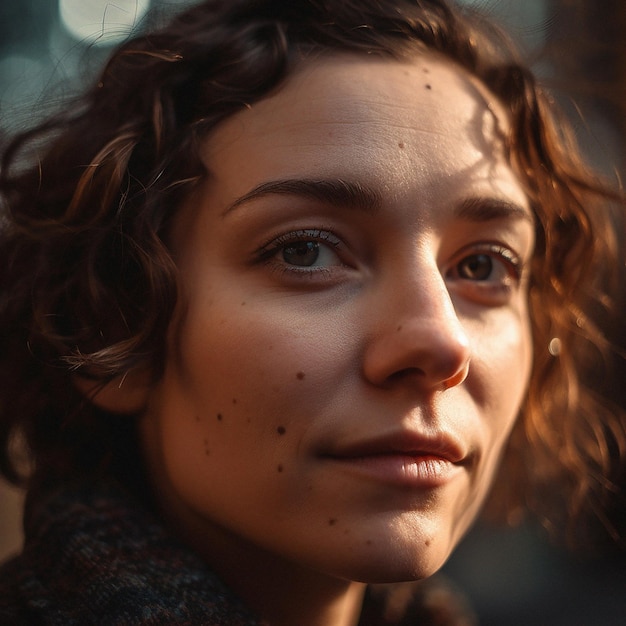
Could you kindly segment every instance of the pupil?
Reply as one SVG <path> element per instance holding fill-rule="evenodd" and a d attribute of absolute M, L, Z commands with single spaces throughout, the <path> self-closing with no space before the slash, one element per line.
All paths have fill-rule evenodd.
<path fill-rule="evenodd" d="M 466 260 L 461 266 L 461 275 L 465 278 L 475 280 L 486 280 L 490 277 L 492 270 L 492 259 L 487 255 L 481 254 L 479 255 L 475 255 Z"/>
<path fill-rule="evenodd" d="M 283 260 L 289 264 L 299 266 L 311 266 L 316 262 L 319 256 L 319 243 L 312 241 L 304 241 L 285 247 L 283 251 Z"/>

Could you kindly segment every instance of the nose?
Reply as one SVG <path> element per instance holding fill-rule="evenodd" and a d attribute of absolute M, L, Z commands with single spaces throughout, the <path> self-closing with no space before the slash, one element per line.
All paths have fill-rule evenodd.
<path fill-rule="evenodd" d="M 470 356 L 470 342 L 455 310 L 450 294 L 438 269 L 434 266 L 426 273 L 420 271 L 420 277 L 389 281 L 389 285 L 376 295 L 377 303 L 368 309 L 367 315 L 372 317 L 372 325 L 363 360 L 363 369 L 365 378 L 378 387 L 406 383 L 425 392 L 443 390 L 459 385 L 465 380 L 469 372 Z"/>

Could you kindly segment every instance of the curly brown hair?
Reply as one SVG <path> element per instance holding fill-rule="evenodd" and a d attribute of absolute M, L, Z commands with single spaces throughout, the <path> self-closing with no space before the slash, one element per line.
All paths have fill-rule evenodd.
<path fill-rule="evenodd" d="M 220 121 L 278 88 L 294 67 L 309 55 L 339 51 L 401 59 L 428 49 L 440 53 L 474 74 L 503 102 L 513 120 L 507 143 L 509 157 L 532 202 L 538 226 L 530 295 L 535 361 L 528 394 L 500 473 L 508 487 L 495 498 L 509 515 L 523 504 L 549 515 L 567 509 L 602 508 L 602 496 L 619 462 L 626 437 L 620 414 L 586 384 L 587 375 L 612 349 L 592 320 L 604 300 L 607 270 L 616 266 L 617 251 L 610 208 L 623 206 L 623 198 L 588 172 L 549 96 L 541 89 L 504 36 L 474 13 L 439 0 L 207 0 L 175 17 L 166 26 L 128 41 L 113 54 L 96 82 L 81 98 L 50 119 L 13 139 L 3 150 L 0 177 L 2 209 L 0 236 L 0 436 L 2 473 L 17 482 L 20 472 L 12 444 L 19 433 L 33 461 L 33 482 L 98 471 L 122 471 L 136 456 L 133 419 L 104 413 L 79 393 L 72 381 L 76 374 L 104 383 L 146 365 L 157 379 L 162 367 L 164 339 L 177 298 L 176 267 L 168 249 L 168 234 L 178 206 L 207 176 L 199 155 L 203 142 Z"/>

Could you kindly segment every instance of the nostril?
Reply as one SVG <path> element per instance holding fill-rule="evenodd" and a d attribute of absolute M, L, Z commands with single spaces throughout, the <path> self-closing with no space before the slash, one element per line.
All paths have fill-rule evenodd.
<path fill-rule="evenodd" d="M 452 376 L 442 381 L 442 386 L 444 391 L 448 389 L 459 385 L 463 383 L 469 374 L 470 360 L 468 357 L 465 362 L 461 368 Z"/>
<path fill-rule="evenodd" d="M 426 380 L 426 373 L 420 368 L 409 367 L 392 373 L 388 378 L 388 382 L 391 384 L 395 384 L 395 383 L 413 378 L 422 380 Z"/>

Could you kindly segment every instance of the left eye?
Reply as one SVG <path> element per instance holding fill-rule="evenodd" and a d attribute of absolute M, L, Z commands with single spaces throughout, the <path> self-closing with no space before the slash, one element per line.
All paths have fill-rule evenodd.
<path fill-rule="evenodd" d="M 459 277 L 466 280 L 483 281 L 491 279 L 494 268 L 494 260 L 488 254 L 475 254 L 465 258 L 457 264 L 457 272 Z"/>
<path fill-rule="evenodd" d="M 454 279 L 479 283 L 486 283 L 503 285 L 518 282 L 521 277 L 522 269 L 520 259 L 510 249 L 495 245 L 483 250 L 478 250 L 462 257 L 451 269 L 449 273 L 450 277 Z"/>

